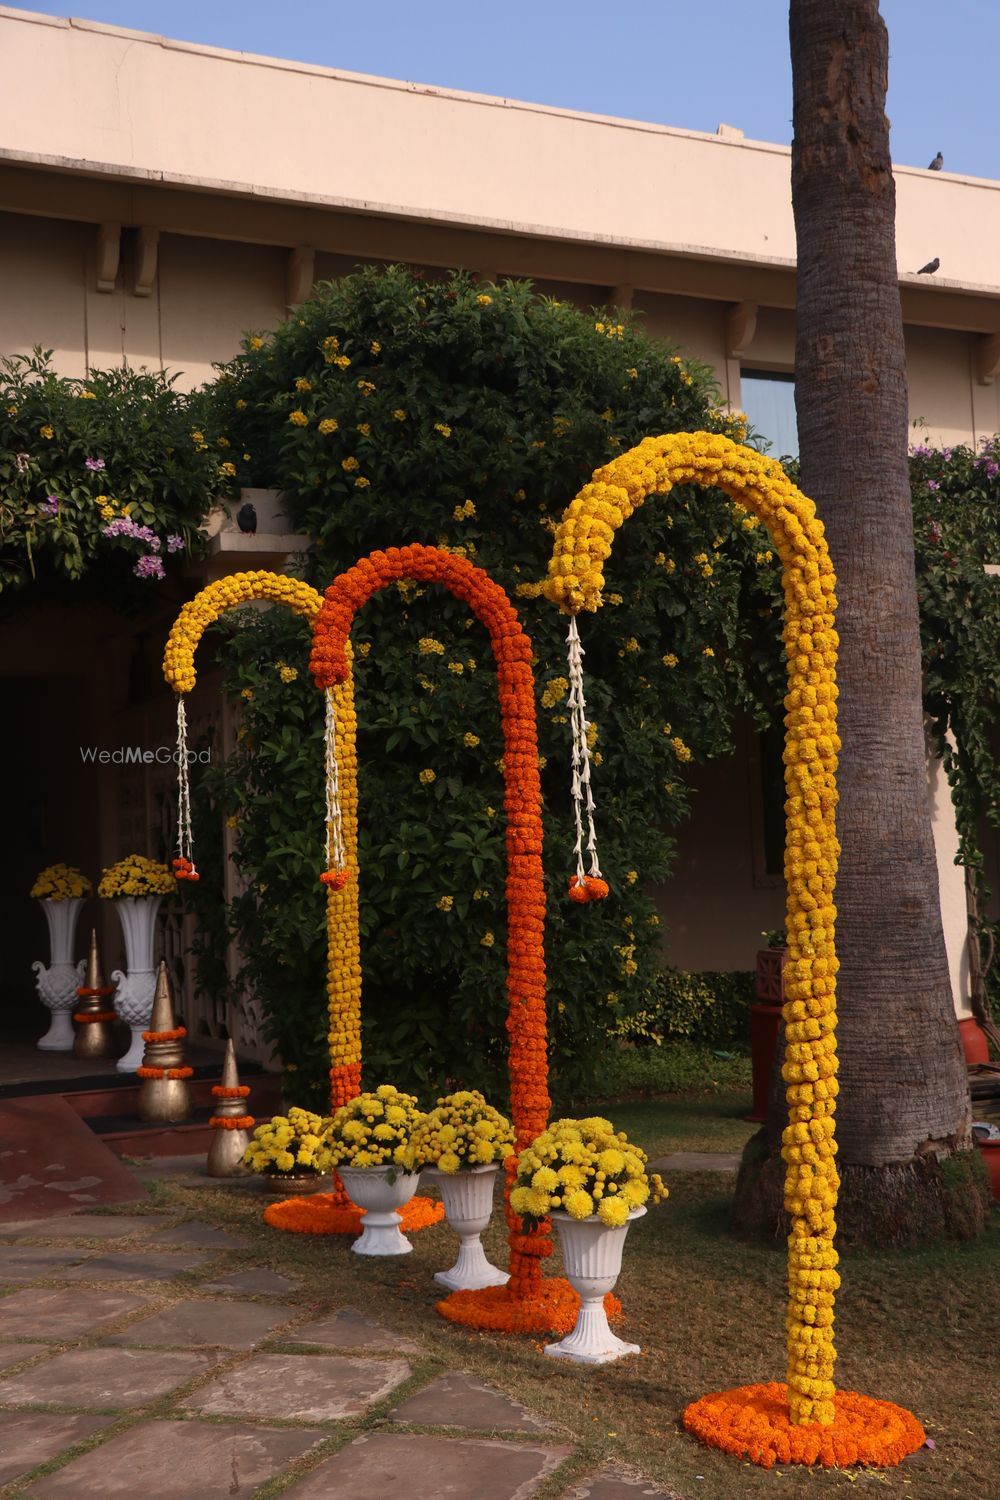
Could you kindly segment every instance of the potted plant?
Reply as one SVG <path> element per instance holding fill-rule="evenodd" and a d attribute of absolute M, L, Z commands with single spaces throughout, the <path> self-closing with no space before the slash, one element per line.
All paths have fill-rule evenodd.
<path fill-rule="evenodd" d="M 122 927 L 126 953 L 127 973 L 117 969 L 111 976 L 117 986 L 114 1003 L 117 1014 L 131 1027 L 132 1039 L 129 1049 L 117 1064 L 117 1070 L 135 1072 L 142 1063 L 144 1045 L 142 1033 L 149 1025 L 156 984 L 153 952 L 156 920 L 162 900 L 176 889 L 176 879 L 166 865 L 139 855 L 131 855 L 104 870 L 98 889 L 99 897 L 114 901 Z"/>
<path fill-rule="evenodd" d="M 575 1327 L 562 1341 L 544 1346 L 546 1355 L 587 1364 L 603 1364 L 640 1351 L 638 1347 L 617 1338 L 608 1325 L 604 1298 L 613 1288 L 620 1273 L 624 1243 L 631 1222 L 645 1214 L 647 1201 L 660 1202 L 668 1193 L 658 1175 L 647 1173 L 647 1155 L 603 1117 L 562 1119 L 547 1127 L 518 1158 L 516 1183 L 510 1199 L 512 1211 L 521 1215 L 529 1233 L 546 1217 L 551 1218 L 560 1237 L 566 1276 L 582 1300 Z"/>
<path fill-rule="evenodd" d="M 407 1254 L 414 1248 L 401 1231 L 399 1210 L 415 1195 L 420 1179 L 413 1138 L 424 1118 L 415 1098 L 386 1083 L 372 1092 L 365 1092 L 336 1111 L 325 1136 L 332 1164 L 336 1167 L 347 1196 L 363 1213 L 363 1232 L 351 1247 L 356 1254 L 385 1256 Z"/>
<path fill-rule="evenodd" d="M 245 1166 L 262 1175 L 270 1189 L 289 1197 L 316 1191 L 325 1186 L 330 1167 L 330 1154 L 325 1137 L 331 1121 L 305 1109 L 291 1107 L 286 1115 L 277 1115 L 255 1129 L 243 1158 Z"/>
<path fill-rule="evenodd" d="M 783 928 L 762 931 L 767 946 L 756 953 L 755 1003 L 751 1006 L 751 1050 L 753 1101 L 749 1121 L 762 1124 L 767 1119 L 770 1082 L 774 1064 L 774 1056 L 781 1025 L 784 1000 L 784 968 L 787 957 L 786 934 Z"/>
<path fill-rule="evenodd" d="M 479 1238 L 491 1218 L 495 1185 L 500 1166 L 514 1151 L 513 1130 L 509 1120 L 489 1104 L 479 1091 L 460 1091 L 438 1099 L 435 1108 L 427 1113 L 414 1135 L 416 1164 L 432 1172 L 441 1194 L 447 1220 L 459 1238 L 459 1254 L 451 1269 L 435 1273 L 434 1280 L 451 1290 L 471 1290 L 505 1284 L 510 1277 L 489 1262 Z"/>
<path fill-rule="evenodd" d="M 47 968 L 40 960 L 33 963 L 38 997 L 51 1013 L 50 1027 L 37 1043 L 41 1050 L 71 1051 L 73 1047 L 74 1037 L 71 1015 L 77 1004 L 77 989 L 83 978 L 83 960 L 78 966 L 74 961 L 75 932 L 83 901 L 92 892 L 92 883 L 77 868 L 58 863 L 41 870 L 29 893 L 40 902 L 48 925 L 50 945 L 50 963 Z"/>

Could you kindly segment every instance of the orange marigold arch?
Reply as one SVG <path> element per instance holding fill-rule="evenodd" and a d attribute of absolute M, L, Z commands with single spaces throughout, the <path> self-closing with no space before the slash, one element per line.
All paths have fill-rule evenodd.
<path fill-rule="evenodd" d="M 416 544 L 373 553 L 339 576 L 327 590 L 314 626 L 311 668 L 318 688 L 325 689 L 346 677 L 348 639 L 354 615 L 377 591 L 404 578 L 440 585 L 465 602 L 488 631 L 495 660 L 504 746 L 508 930 L 507 994 L 511 1109 L 517 1150 L 524 1148 L 546 1125 L 549 1112 L 545 966 L 543 945 L 545 909 L 542 862 L 542 826 L 531 644 L 505 591 L 484 572 L 461 557 L 434 547 Z M 575 1317 L 575 1296 L 564 1282 L 542 1280 L 540 1260 L 552 1250 L 548 1232 L 526 1235 L 507 1207 L 510 1236 L 510 1280 L 507 1286 L 453 1294 L 437 1306 L 444 1316 L 473 1325 L 541 1331 L 571 1325 Z M 514 1163 L 508 1164 L 508 1193 Z"/>

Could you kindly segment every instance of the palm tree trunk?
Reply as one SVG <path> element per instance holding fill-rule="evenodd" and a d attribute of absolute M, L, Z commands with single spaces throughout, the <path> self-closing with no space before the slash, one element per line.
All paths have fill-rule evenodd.
<path fill-rule="evenodd" d="M 894 232 L 895 198 L 885 111 L 888 39 L 876 0 L 790 0 L 793 85 L 792 193 L 798 245 L 796 387 L 802 489 L 814 499 L 824 522 L 838 578 L 840 785 L 838 831 L 843 853 L 837 883 L 841 1089 L 836 1120 L 842 1179 L 840 1221 L 847 1240 L 881 1243 L 911 1242 L 933 1233 L 978 1233 L 984 1218 L 983 1199 L 970 1148 L 968 1085 L 951 995 L 928 805 L 921 695 L 921 658 L 908 468 L 906 375 Z M 780 1168 L 758 1148 L 740 1183 L 737 1214 L 745 1224 L 762 1217 L 778 1223 Z"/>

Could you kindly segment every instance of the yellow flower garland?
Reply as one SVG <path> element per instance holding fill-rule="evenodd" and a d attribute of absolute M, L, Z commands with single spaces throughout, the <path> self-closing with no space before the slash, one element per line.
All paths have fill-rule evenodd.
<path fill-rule="evenodd" d="M 720 488 L 767 524 L 783 566 L 788 684 L 785 745 L 787 930 L 785 1076 L 790 1118 L 782 1140 L 786 1168 L 785 1203 L 792 1222 L 788 1243 L 788 1402 L 792 1424 L 834 1422 L 834 1299 L 838 1284 L 834 1213 L 839 1185 L 835 1161 L 834 1117 L 837 1083 L 834 922 L 833 894 L 839 851 L 835 830 L 837 756 L 835 578 L 822 527 L 812 502 L 793 485 L 778 463 L 723 436 L 700 432 L 649 438 L 599 470 L 568 507 L 556 534 L 545 593 L 568 614 L 600 607 L 603 571 L 616 530 L 651 495 L 665 495 L 675 484 L 693 483 Z"/>
<path fill-rule="evenodd" d="M 351 675 L 329 690 L 334 704 L 344 846 L 351 879 L 339 890 L 327 884 L 327 980 L 332 1109 L 337 1109 L 360 1092 L 361 1046 L 361 982 L 358 907 L 356 736 L 353 679 Z M 322 604 L 322 596 L 304 581 L 262 570 L 229 575 L 208 585 L 183 606 L 169 634 L 163 662 L 164 677 L 178 695 L 192 691 L 196 681 L 194 654 L 204 632 L 227 609 L 254 600 L 270 600 L 287 604 L 292 611 L 313 621 Z"/>

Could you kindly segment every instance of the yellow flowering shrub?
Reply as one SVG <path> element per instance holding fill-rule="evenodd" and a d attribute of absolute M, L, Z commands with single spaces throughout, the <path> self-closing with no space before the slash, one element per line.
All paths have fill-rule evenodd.
<path fill-rule="evenodd" d="M 518 1156 L 516 1181 L 510 1199 L 511 1209 L 532 1224 L 546 1217 L 553 1211 L 564 1211 L 579 1220 L 596 1216 L 609 1228 L 625 1224 L 630 1213 L 650 1201 L 657 1203 L 668 1195 L 659 1175 L 647 1173 L 647 1155 L 604 1117 L 589 1117 L 581 1119 L 565 1118 L 554 1122 Z"/>
<path fill-rule="evenodd" d="M 140 855 L 131 855 L 104 869 L 98 888 L 98 895 L 103 899 L 130 897 L 166 896 L 177 890 L 175 877 L 166 865 Z"/>
<path fill-rule="evenodd" d="M 63 863 L 56 863 L 40 871 L 30 891 L 31 897 L 58 901 L 88 896 L 93 890 L 92 882 L 77 868 Z"/>
<path fill-rule="evenodd" d="M 244 1164 L 252 1170 L 270 1176 L 324 1174 L 330 1170 L 331 1156 L 326 1140 L 330 1120 L 304 1109 L 292 1107 L 286 1116 L 278 1115 L 255 1129 L 244 1157 Z"/>
<path fill-rule="evenodd" d="M 465 1169 L 504 1162 L 514 1151 L 514 1137 L 511 1122 L 497 1110 L 477 1091 L 459 1091 L 439 1098 L 435 1107 L 425 1115 L 414 1135 L 415 1160 L 418 1166 L 430 1166 L 449 1174 Z"/>
<path fill-rule="evenodd" d="M 408 1172 L 413 1170 L 416 1158 L 414 1138 L 424 1119 L 414 1096 L 399 1091 L 392 1085 L 384 1084 L 369 1092 L 364 1092 L 336 1110 L 325 1136 L 332 1164 L 365 1168 L 391 1165 Z"/>

